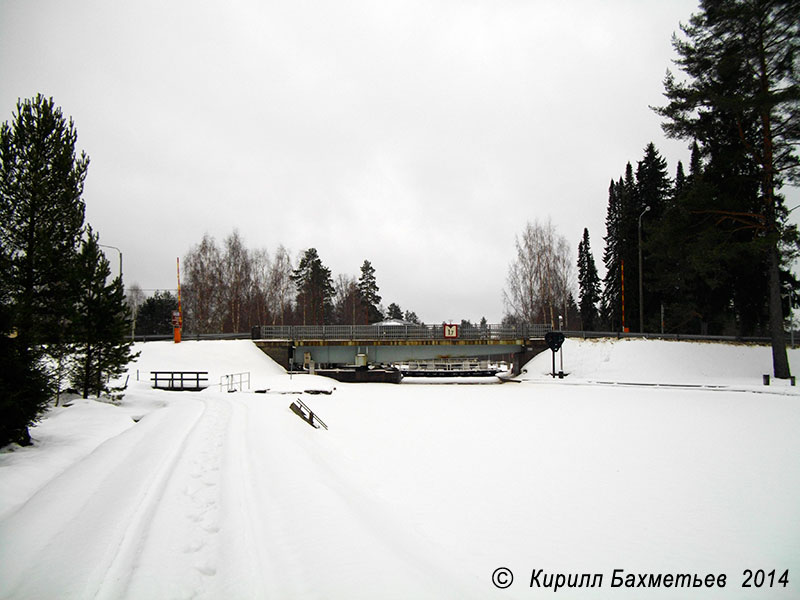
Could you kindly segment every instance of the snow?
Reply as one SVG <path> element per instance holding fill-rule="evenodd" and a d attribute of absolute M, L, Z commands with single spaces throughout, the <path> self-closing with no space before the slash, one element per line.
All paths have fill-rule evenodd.
<path fill-rule="evenodd" d="M 561 356 L 556 358 L 556 373 L 560 368 L 561 359 L 572 381 L 611 383 L 640 383 L 737 387 L 761 386 L 763 375 L 772 373 L 771 351 L 768 347 L 744 344 L 701 342 L 685 342 L 639 339 L 616 340 L 607 338 L 582 340 L 565 339 Z M 524 380 L 549 379 L 552 368 L 552 354 L 548 351 L 537 356 L 525 366 Z M 800 368 L 800 353 L 790 352 L 790 362 L 795 369 Z M 780 387 L 782 382 L 772 382 Z"/>
<path fill-rule="evenodd" d="M 602 588 L 559 588 L 558 598 L 797 598 L 800 592 L 800 395 L 795 387 L 762 384 L 762 374 L 770 372 L 770 351 L 766 347 L 645 340 L 567 340 L 563 350 L 565 379 L 551 379 L 549 350 L 530 361 L 518 382 L 492 385 L 344 384 L 316 376 L 287 374 L 248 341 L 152 342 L 136 346 L 143 354 L 130 370 L 129 389 L 120 407 L 88 399 L 53 409 L 32 432 L 36 445 L 0 452 L 0 598 L 530 598 L 553 592 L 529 586 L 533 569 L 549 574 L 602 573 Z M 614 568 L 630 573 L 726 573 L 727 587 L 698 590 L 610 588 Z M 150 389 L 149 371 L 208 370 L 211 387 L 198 394 Z M 741 588 L 744 569 L 789 570 L 789 585 L 755 590 Z M 299 396 L 331 427 L 328 431 L 312 429 L 287 408 Z M 251 374 L 251 391 L 220 393 L 219 376 L 241 372 Z M 516 577 L 510 589 L 495 589 L 490 576 L 499 567 L 509 568 Z M 793 370 L 800 369 L 800 351 L 790 351 Z M 305 390 L 331 392 L 311 396 Z"/>

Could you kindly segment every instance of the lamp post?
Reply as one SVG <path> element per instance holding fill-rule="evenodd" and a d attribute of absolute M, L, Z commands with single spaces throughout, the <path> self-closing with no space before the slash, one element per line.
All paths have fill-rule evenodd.
<path fill-rule="evenodd" d="M 638 221 L 638 256 L 639 278 L 639 301 L 640 333 L 644 333 L 643 318 L 644 311 L 643 310 L 643 277 L 642 254 L 642 239 L 641 235 L 642 227 L 642 218 L 646 212 L 650 210 L 650 206 L 646 206 L 640 215 Z"/>
<path fill-rule="evenodd" d="M 122 266 L 123 264 L 122 251 L 118 248 L 114 246 L 106 245 L 102 244 L 98 244 L 99 247 L 108 248 L 110 248 L 116 250 L 119 254 L 119 276 L 121 281 L 122 279 L 122 272 L 123 274 Z"/>

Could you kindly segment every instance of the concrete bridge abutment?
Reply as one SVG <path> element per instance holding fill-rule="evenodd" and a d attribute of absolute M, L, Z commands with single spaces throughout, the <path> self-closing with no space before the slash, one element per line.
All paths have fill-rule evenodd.
<path fill-rule="evenodd" d="M 522 350 L 514 354 L 512 369 L 512 376 L 516 376 L 520 374 L 523 367 L 530 360 L 543 351 L 549 349 L 544 340 L 534 339 L 527 340 Z"/>

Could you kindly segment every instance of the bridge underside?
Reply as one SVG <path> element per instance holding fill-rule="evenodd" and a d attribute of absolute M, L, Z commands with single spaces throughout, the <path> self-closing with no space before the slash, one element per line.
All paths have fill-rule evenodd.
<path fill-rule="evenodd" d="M 332 364 L 356 364 L 356 354 L 366 355 L 366 359 L 369 364 L 382 364 L 441 358 L 487 356 L 515 354 L 523 349 L 524 343 L 473 343 L 466 341 L 445 343 L 439 340 L 427 340 L 423 341 L 412 341 L 330 342 L 313 344 L 308 341 L 299 342 L 294 351 L 294 362 L 303 365 L 307 352 L 315 363 Z"/>
<path fill-rule="evenodd" d="M 357 355 L 365 355 L 367 363 L 372 365 L 417 361 L 431 359 L 503 356 L 512 357 L 515 373 L 528 360 L 547 347 L 542 340 L 520 340 L 344 340 L 340 341 L 326 340 L 254 340 L 255 344 L 278 363 L 285 367 L 307 364 L 309 360 L 313 360 L 315 364 L 336 366 L 357 364 Z"/>

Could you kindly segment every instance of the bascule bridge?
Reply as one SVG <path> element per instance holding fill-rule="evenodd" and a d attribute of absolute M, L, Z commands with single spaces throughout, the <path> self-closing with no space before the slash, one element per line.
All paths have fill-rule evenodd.
<path fill-rule="evenodd" d="M 253 327 L 252 336 L 256 345 L 281 365 L 287 368 L 312 362 L 318 365 L 330 366 L 395 364 L 434 359 L 511 356 L 513 364 L 513 373 L 518 373 L 522 365 L 547 347 L 543 338 L 551 328 L 545 325 L 476 325 L 463 327 L 455 324 L 429 325 L 379 325 L 274 326 Z"/>

